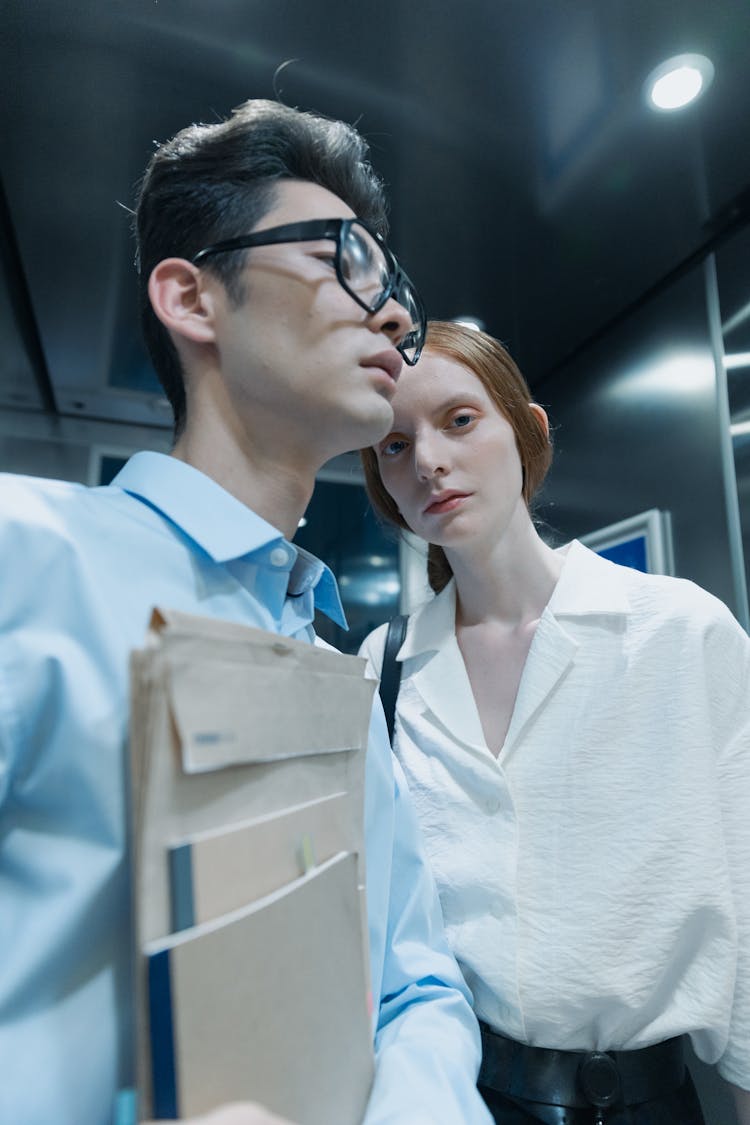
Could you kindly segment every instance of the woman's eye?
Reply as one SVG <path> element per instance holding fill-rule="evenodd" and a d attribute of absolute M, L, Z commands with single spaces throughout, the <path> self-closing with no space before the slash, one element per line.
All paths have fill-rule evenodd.
<path fill-rule="evenodd" d="M 393 456 L 401 452 L 406 446 L 406 442 L 401 439 L 394 439 L 385 443 L 381 447 L 381 455 L 387 457 Z"/>
<path fill-rule="evenodd" d="M 466 413 L 462 413 L 455 416 L 451 419 L 451 425 L 455 428 L 463 428 L 469 425 L 475 418 L 474 414 Z"/>

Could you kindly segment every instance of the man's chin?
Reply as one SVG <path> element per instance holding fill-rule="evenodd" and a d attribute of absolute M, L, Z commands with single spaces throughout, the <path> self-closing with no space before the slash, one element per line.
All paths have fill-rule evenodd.
<path fill-rule="evenodd" d="M 393 428 L 394 414 L 391 404 L 386 397 L 378 398 L 377 409 L 373 409 L 367 419 L 363 420 L 363 427 L 366 432 L 365 438 L 359 443 L 358 448 L 362 448 L 371 446 L 382 440 Z"/>
<path fill-rule="evenodd" d="M 327 438 L 326 460 L 348 453 L 371 447 L 383 439 L 392 429 L 394 416 L 392 408 L 386 399 L 378 398 L 375 403 L 370 400 L 366 411 L 362 411 L 355 415 L 350 414 L 346 420 L 341 419 L 339 427 L 328 431 Z"/>

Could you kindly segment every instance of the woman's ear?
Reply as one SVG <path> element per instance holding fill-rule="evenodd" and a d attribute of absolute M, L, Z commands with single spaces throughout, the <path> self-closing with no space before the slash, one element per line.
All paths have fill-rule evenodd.
<path fill-rule="evenodd" d="M 550 429 L 549 420 L 546 412 L 538 403 L 530 402 L 529 406 L 545 436 L 549 440 Z"/>
<path fill-rule="evenodd" d="M 154 267 L 148 282 L 148 294 L 154 313 L 166 328 L 177 335 L 198 343 L 212 342 L 214 338 L 213 313 L 214 309 L 213 294 L 205 285 L 201 271 L 184 258 L 168 258 L 161 261 Z"/>

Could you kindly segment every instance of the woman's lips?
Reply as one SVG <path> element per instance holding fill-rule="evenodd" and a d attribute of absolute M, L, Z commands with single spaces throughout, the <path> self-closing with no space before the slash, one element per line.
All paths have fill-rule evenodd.
<path fill-rule="evenodd" d="M 457 492 L 451 492 L 434 497 L 424 510 L 424 514 L 440 514 L 454 510 L 467 498 L 469 494 Z"/>

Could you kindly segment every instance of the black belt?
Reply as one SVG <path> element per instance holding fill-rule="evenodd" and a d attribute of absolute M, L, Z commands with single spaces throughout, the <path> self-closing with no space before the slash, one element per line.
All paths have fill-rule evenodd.
<path fill-rule="evenodd" d="M 686 1077 L 683 1037 L 678 1037 L 641 1049 L 629 1051 L 569 1051 L 529 1046 L 504 1037 L 480 1022 L 483 1054 L 478 1084 L 514 1098 L 551 1105 L 569 1107 L 607 1107 L 613 1105 L 635 1105 L 667 1095 L 679 1089 Z"/>

